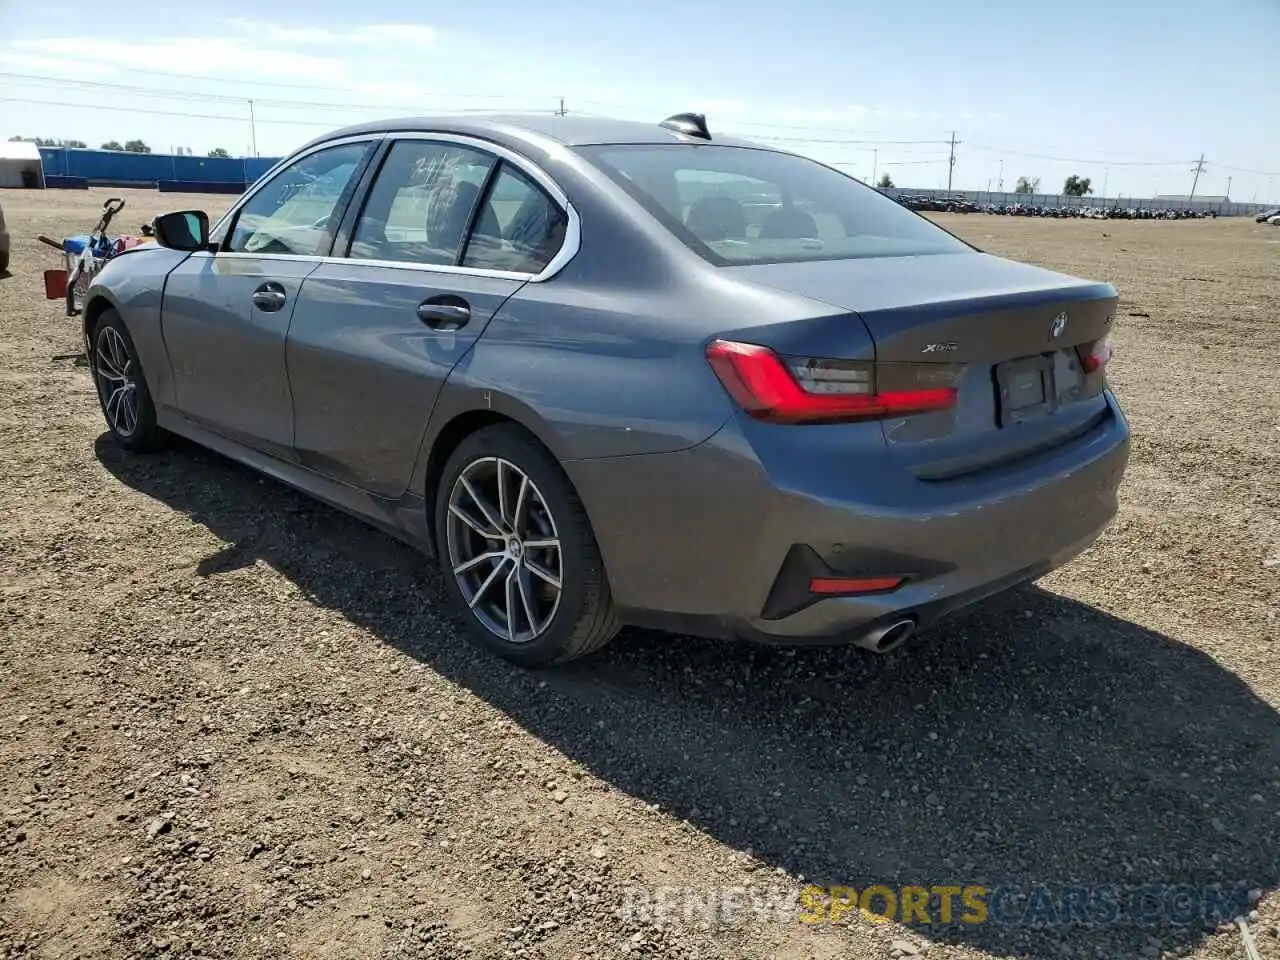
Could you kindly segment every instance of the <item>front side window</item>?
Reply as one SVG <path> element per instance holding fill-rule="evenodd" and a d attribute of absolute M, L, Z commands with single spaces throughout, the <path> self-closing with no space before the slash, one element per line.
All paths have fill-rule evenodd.
<path fill-rule="evenodd" d="M 405 139 L 394 144 L 380 169 L 358 220 L 348 255 L 352 258 L 440 265 L 455 265 L 460 258 L 476 208 L 480 204 L 472 230 L 473 234 L 501 233 L 492 205 L 479 203 L 496 158 L 477 150 L 449 143 Z"/>
<path fill-rule="evenodd" d="M 342 214 L 339 206 L 368 148 L 368 143 L 351 143 L 328 148 L 312 153 L 285 167 L 252 196 L 238 212 L 226 249 L 232 252 L 313 256 L 327 254 L 332 220 Z"/>
<path fill-rule="evenodd" d="M 718 265 L 934 254 L 971 251 L 969 246 L 866 185 L 810 159 L 765 149 L 701 144 L 641 144 L 579 147 L 579 151 L 614 180 L 698 254 Z"/>

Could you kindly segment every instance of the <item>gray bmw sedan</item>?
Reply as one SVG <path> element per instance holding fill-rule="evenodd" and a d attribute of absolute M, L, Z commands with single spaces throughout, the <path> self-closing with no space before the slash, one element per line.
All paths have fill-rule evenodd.
<path fill-rule="evenodd" d="M 118 255 L 95 278 L 82 316 L 91 368 L 109 431 L 124 449 L 150 452 L 178 433 L 362 518 L 434 556 L 459 615 L 483 647 L 526 666 L 564 661 L 599 649 L 626 623 L 707 636 L 797 643 L 850 642 L 881 652 L 969 603 L 1049 571 L 1089 546 L 1113 517 L 1130 444 L 1127 424 L 1105 380 L 1117 294 L 1112 287 L 987 255 L 858 181 L 811 159 L 711 133 L 703 116 L 683 113 L 658 124 L 567 117 L 391 120 L 342 129 L 307 144 L 256 182 L 215 225 L 199 210 L 156 218 L 156 244 Z"/>

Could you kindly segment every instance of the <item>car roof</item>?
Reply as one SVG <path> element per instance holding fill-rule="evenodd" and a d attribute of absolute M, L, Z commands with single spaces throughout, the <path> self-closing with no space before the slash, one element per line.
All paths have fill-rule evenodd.
<path fill-rule="evenodd" d="M 747 140 L 719 135 L 712 126 L 710 141 L 681 133 L 655 123 L 618 120 L 609 118 L 548 114 L 486 114 L 482 115 L 454 115 L 394 118 L 364 123 L 335 130 L 311 141 L 308 147 L 332 140 L 365 134 L 420 132 L 452 133 L 496 141 L 512 147 L 529 146 L 549 141 L 570 147 L 607 144 L 716 144 L 763 148 Z"/>

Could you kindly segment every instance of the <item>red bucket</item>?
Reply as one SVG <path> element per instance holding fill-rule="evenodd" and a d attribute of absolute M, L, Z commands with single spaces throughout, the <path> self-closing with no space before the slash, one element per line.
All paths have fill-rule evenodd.
<path fill-rule="evenodd" d="M 46 298 L 50 300 L 65 300 L 69 276 L 69 272 L 66 268 L 45 270 L 43 274 Z"/>

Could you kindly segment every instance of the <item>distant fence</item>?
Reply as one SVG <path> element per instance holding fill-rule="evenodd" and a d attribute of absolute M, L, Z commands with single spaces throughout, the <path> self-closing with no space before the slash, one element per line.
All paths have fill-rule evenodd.
<path fill-rule="evenodd" d="M 47 186 L 109 185 L 113 186 L 154 187 L 195 192 L 240 192 L 278 162 L 278 158 L 221 158 L 64 148 L 40 148 Z"/>
<path fill-rule="evenodd" d="M 1161 210 L 1170 209 L 1215 213 L 1221 216 L 1240 216 L 1251 215 L 1269 208 L 1264 204 L 1194 200 L 1190 202 L 1183 200 L 1161 200 L 1150 198 L 1124 197 L 1075 196 L 1044 194 L 1024 194 L 982 191 L 899 188 L 882 188 L 883 193 L 896 199 L 902 196 L 963 197 L 981 205 L 1009 206 L 1015 204 L 1061 209 L 1082 207 Z"/>

